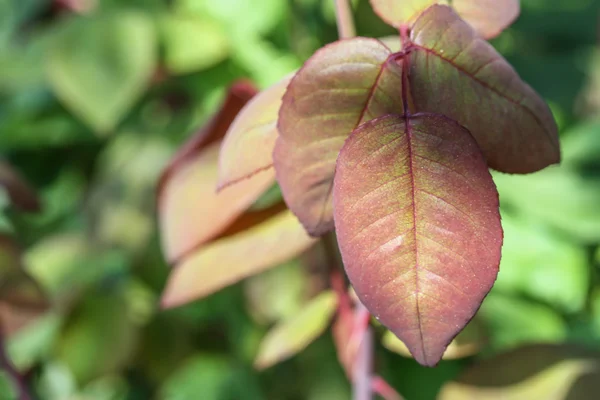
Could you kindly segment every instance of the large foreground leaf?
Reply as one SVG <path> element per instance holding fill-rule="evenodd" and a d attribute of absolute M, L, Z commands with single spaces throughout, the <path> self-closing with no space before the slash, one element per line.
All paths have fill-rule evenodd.
<path fill-rule="evenodd" d="M 167 308 L 181 305 L 208 295 L 226 286 L 280 264 L 296 256 L 314 243 L 314 239 L 308 237 L 303 228 L 289 211 L 285 211 L 263 223 L 234 235 L 221 239 L 202 248 L 185 259 L 172 273 L 162 298 L 163 307 Z"/>
<path fill-rule="evenodd" d="M 333 229 L 331 193 L 336 158 L 346 138 L 361 123 L 388 113 L 402 112 L 401 89 L 401 68 L 387 47 L 376 39 L 356 38 L 336 42 L 319 50 L 309 59 L 292 80 L 284 96 L 278 123 L 279 135 L 273 156 L 277 179 L 280 183 L 285 201 L 310 234 L 317 236 Z"/>
<path fill-rule="evenodd" d="M 290 75 L 256 96 L 245 106 L 232 123 L 222 143 L 219 159 L 219 178 L 218 182 L 219 188 L 223 188 L 270 168 L 273 164 L 272 154 L 278 134 L 277 127 L 277 121 L 283 95 L 291 79 Z"/>
<path fill-rule="evenodd" d="M 560 160 L 557 128 L 549 108 L 535 92 L 519 78 L 514 70 L 491 45 L 486 42 L 449 7 L 434 5 L 418 19 L 411 33 L 410 58 L 410 89 L 416 110 L 420 112 L 437 112 L 456 120 L 470 131 L 482 149 L 490 167 L 503 172 L 514 173 L 532 173 Z"/>
<path fill-rule="evenodd" d="M 334 212 L 339 244 L 348 276 L 360 299 L 371 312 L 406 344 L 417 361 L 429 367 L 437 364 L 449 343 L 474 315 L 497 276 L 502 239 L 497 192 L 479 149 L 467 130 L 446 117 L 430 114 L 422 114 L 407 119 L 396 115 L 385 116 L 363 125 L 353 132 L 340 153 L 334 185 Z"/>

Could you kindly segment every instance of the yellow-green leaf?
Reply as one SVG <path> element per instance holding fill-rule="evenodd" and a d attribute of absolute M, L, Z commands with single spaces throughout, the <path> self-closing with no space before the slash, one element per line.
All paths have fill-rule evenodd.
<path fill-rule="evenodd" d="M 261 344 L 255 362 L 255 366 L 260 369 L 267 368 L 280 362 L 300 352 L 324 332 L 337 307 L 337 298 L 335 293 L 331 291 L 327 291 L 322 293 L 309 302 L 299 313 L 279 323 L 266 335 Z"/>

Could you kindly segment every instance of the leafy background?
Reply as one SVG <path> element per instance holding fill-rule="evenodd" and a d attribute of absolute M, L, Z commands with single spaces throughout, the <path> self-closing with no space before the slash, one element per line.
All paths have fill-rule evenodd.
<path fill-rule="evenodd" d="M 299 312 L 307 300 L 326 285 L 323 277 L 308 268 L 306 259 L 293 261 L 184 307 L 162 312 L 158 304 L 169 271 L 160 250 L 154 203 L 157 178 L 175 150 L 212 115 L 233 80 L 246 77 L 263 89 L 298 67 L 319 47 L 337 38 L 332 0 L 88 0 L 82 1 L 0 0 L 0 155 L 33 185 L 41 196 L 42 212 L 32 214 L 17 212 L 0 188 L 0 230 L 20 243 L 24 268 L 49 293 L 52 309 L 6 341 L 7 352 L 37 398 L 53 400 L 180 399 L 349 399 L 351 389 L 339 364 L 329 331 L 293 358 L 259 373 L 252 366 L 261 339 L 275 322 Z M 521 74 L 550 104 L 560 127 L 564 163 L 530 176 L 496 175 L 506 236 L 500 277 L 476 318 L 487 330 L 478 356 L 444 361 L 433 370 L 377 345 L 377 370 L 408 400 L 485 398 L 452 381 L 462 376 L 477 387 L 493 376 L 511 373 L 503 388 L 518 398 L 594 399 L 599 381 L 588 377 L 600 365 L 592 350 L 600 350 L 600 51 L 598 41 L 599 2 L 595 0 L 523 0 L 519 21 L 492 42 Z M 367 0 L 354 1 L 359 35 L 379 37 L 395 33 L 372 14 Z M 14 399 L 14 383 L 4 374 L 0 384 L 0 399 Z M 532 359 L 553 367 L 531 378 Z M 588 346 L 584 353 L 561 346 L 567 342 Z M 10 257 L 0 257 L 0 272 L 10 268 Z M 570 389 L 563 394 L 555 387 L 563 378 Z M 482 358 L 484 364 L 469 372 L 469 367 Z M 521 348 L 534 343 L 547 346 Z"/>

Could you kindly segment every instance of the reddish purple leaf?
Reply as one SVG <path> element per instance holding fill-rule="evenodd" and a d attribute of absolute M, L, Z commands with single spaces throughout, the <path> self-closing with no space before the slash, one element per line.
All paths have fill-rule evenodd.
<path fill-rule="evenodd" d="M 333 228 L 331 200 L 331 191 L 336 159 L 346 138 L 361 123 L 385 114 L 402 111 L 401 88 L 401 68 L 387 47 L 376 39 L 354 38 L 333 43 L 319 50 L 309 59 L 292 80 L 284 96 L 278 123 L 279 135 L 273 156 L 277 179 L 281 187 L 285 201 L 312 236 L 319 236 Z"/>
<path fill-rule="evenodd" d="M 432 114 L 420 114 L 407 119 L 394 115 L 385 116 L 360 126 L 348 139 L 339 156 L 334 184 L 334 213 L 338 240 L 348 276 L 358 296 L 368 309 L 375 316 L 405 343 L 417 361 L 429 367 L 437 364 L 449 343 L 474 315 L 497 277 L 502 237 L 497 192 L 478 146 L 467 130 L 448 118 Z"/>
<path fill-rule="evenodd" d="M 411 33 L 409 82 L 414 106 L 418 112 L 436 112 L 454 119 L 469 130 L 480 145 L 490 167 L 506 173 L 531 173 L 560 161 L 560 155 L 557 128 L 548 106 L 531 88 L 520 79 L 515 71 L 504 59 L 449 7 L 433 5 L 417 20 Z"/>

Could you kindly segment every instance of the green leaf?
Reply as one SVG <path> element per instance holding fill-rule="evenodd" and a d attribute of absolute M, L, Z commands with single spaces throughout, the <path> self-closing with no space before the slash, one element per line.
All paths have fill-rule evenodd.
<path fill-rule="evenodd" d="M 337 307 L 337 298 L 335 293 L 331 291 L 327 291 L 320 294 L 309 302 L 303 309 L 296 314 L 282 321 L 269 331 L 261 343 L 255 362 L 255 366 L 260 369 L 264 369 L 272 366 L 295 355 L 304 349 L 324 332 Z"/>
<path fill-rule="evenodd" d="M 497 276 L 502 239 L 497 193 L 481 152 L 467 130 L 448 118 L 433 114 L 418 114 L 412 117 L 385 116 L 364 124 L 354 131 L 343 147 L 337 162 L 333 193 L 334 215 L 338 241 L 348 277 L 358 296 L 372 314 L 406 344 L 417 361 L 426 366 L 435 366 L 452 340 L 470 320 L 491 288 Z"/>
<path fill-rule="evenodd" d="M 213 20 L 199 17 L 175 14 L 167 16 L 162 22 L 162 32 L 164 37 L 166 64 L 168 69 L 175 74 L 183 74 L 205 69 L 214 66 L 228 57 L 230 44 L 225 29 L 219 24 Z"/>
<path fill-rule="evenodd" d="M 559 343 L 565 340 L 567 333 L 567 327 L 565 321 L 552 309 L 544 305 L 513 297 L 502 295 L 493 291 L 484 301 L 478 314 L 489 327 L 491 345 L 495 348 L 505 349 L 515 347 L 522 344 L 535 343 Z"/>
<path fill-rule="evenodd" d="M 110 14 L 84 18 L 76 18 L 67 24 L 49 50 L 46 68 L 53 89 L 61 101 L 77 116 L 91 128 L 100 134 L 110 133 L 125 116 L 131 107 L 146 90 L 156 65 L 157 47 L 153 23 L 145 13 L 122 10 L 117 14 Z"/>
<path fill-rule="evenodd" d="M 277 140 L 273 156 L 276 175 L 286 202 L 311 235 L 318 236 L 333 228 L 331 192 L 336 159 L 348 135 L 360 124 L 388 113 L 398 113 L 402 112 L 401 87 L 402 77 L 401 68 L 389 49 L 376 39 L 354 38 L 333 43 L 317 51 L 296 74 L 287 88 L 279 115 L 278 128 L 280 135 Z"/>
<path fill-rule="evenodd" d="M 590 283 L 588 255 L 584 248 L 575 244 L 569 240 L 557 236 L 544 227 L 523 219 L 519 220 L 512 216 L 505 213 L 502 218 L 502 224 L 504 231 L 504 242 L 499 275 L 494 287 L 498 290 L 504 292 L 523 293 L 552 305 L 569 313 L 581 311 L 585 304 Z"/>
<path fill-rule="evenodd" d="M 192 357 L 186 361 L 165 381 L 160 390 L 159 399 L 166 400 L 185 400 L 197 398 L 201 394 L 202 399 L 211 400 L 220 400 L 229 382 L 232 375 L 232 368 L 227 359 L 218 356 L 206 354 L 201 354 Z"/>
<path fill-rule="evenodd" d="M 521 80 L 515 71 L 493 47 L 482 39 L 449 7 L 434 5 L 421 15 L 410 34 L 411 42 L 408 46 L 410 63 L 409 82 L 415 109 L 421 112 L 433 112 L 442 114 L 454 119 L 470 131 L 482 149 L 490 167 L 503 172 L 514 173 L 525 173 L 534 172 L 560 161 L 560 155 L 557 128 L 549 108 L 533 89 Z"/>

